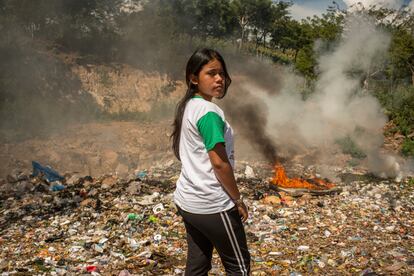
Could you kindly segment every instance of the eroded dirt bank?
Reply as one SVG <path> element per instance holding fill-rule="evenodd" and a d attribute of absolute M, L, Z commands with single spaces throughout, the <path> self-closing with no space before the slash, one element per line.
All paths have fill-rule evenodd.
<path fill-rule="evenodd" d="M 31 161 L 36 161 L 45 165 L 49 165 L 63 174 L 67 172 L 77 172 L 82 175 L 98 176 L 111 173 L 125 176 L 130 172 L 147 168 L 152 164 L 166 162 L 173 157 L 170 150 L 169 133 L 169 121 L 165 120 L 157 123 L 141 122 L 119 122 L 93 123 L 74 125 L 47 138 L 31 139 L 16 143 L 6 143 L 0 145 L 1 174 L 3 177 L 13 172 L 31 170 Z"/>

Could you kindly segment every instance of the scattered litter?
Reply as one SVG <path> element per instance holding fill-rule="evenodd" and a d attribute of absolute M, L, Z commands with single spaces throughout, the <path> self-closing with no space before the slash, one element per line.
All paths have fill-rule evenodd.
<path fill-rule="evenodd" d="M 153 207 L 153 212 L 154 214 L 158 214 L 162 212 L 164 209 L 164 207 L 162 203 L 160 203 L 156 205 Z"/>
<path fill-rule="evenodd" d="M 161 242 L 162 236 L 163 235 L 157 234 L 156 234 L 153 239 L 154 239 L 154 241 L 158 243 L 160 240 Z"/>
<path fill-rule="evenodd" d="M 302 245 L 297 248 L 299 251 L 308 251 L 309 250 L 309 246 L 306 246 Z"/>
<path fill-rule="evenodd" d="M 152 215 L 151 214 L 148 218 L 148 222 L 153 223 L 157 223 L 158 222 L 158 218 Z"/>
<path fill-rule="evenodd" d="M 97 272 L 98 271 L 98 267 L 93 265 L 89 265 L 91 266 L 86 266 L 86 271 L 89 272 Z"/>
<path fill-rule="evenodd" d="M 247 165 L 245 170 L 245 174 L 246 178 L 251 179 L 249 178 L 254 178 L 255 176 L 255 172 L 254 174 L 253 168 Z"/>
<path fill-rule="evenodd" d="M 142 179 L 143 179 L 147 176 L 147 172 L 145 171 L 140 171 L 136 173 L 137 178 Z"/>
<path fill-rule="evenodd" d="M 136 220 L 140 217 L 138 215 L 134 213 L 131 213 L 127 215 L 127 220 Z"/>
<path fill-rule="evenodd" d="M 65 179 L 63 176 L 59 175 L 59 173 L 50 167 L 48 166 L 43 166 L 39 163 L 35 161 L 32 161 L 32 165 L 33 169 L 32 176 L 35 176 L 42 175 L 48 182 L 61 181 Z"/>
<path fill-rule="evenodd" d="M 118 276 L 132 276 L 129 272 L 128 270 L 122 270 L 119 274 Z"/>
<path fill-rule="evenodd" d="M 51 186 L 50 190 L 53 191 L 61 191 L 66 188 L 65 187 L 65 186 L 61 184 L 53 184 L 55 185 Z"/>
<path fill-rule="evenodd" d="M 154 200 L 160 196 L 161 195 L 157 192 L 152 193 L 154 194 L 144 196 L 140 198 L 137 202 L 138 204 L 143 205 L 152 205 L 154 204 Z"/>
<path fill-rule="evenodd" d="M 129 276 L 134 275 L 184 275 L 186 256 L 185 228 L 172 200 L 176 177 L 179 173 L 175 165 L 140 172 L 126 180 L 110 175 L 94 178 L 86 176 L 64 174 L 67 179 L 40 178 L 41 168 L 36 165 L 37 175 L 10 175 L 6 180 L 0 180 L 0 226 L 1 232 L 0 273 L 4 275 L 23 274 L 80 275 L 84 274 Z M 240 176 L 237 181 L 249 210 L 249 219 L 244 226 L 252 258 L 252 275 L 386 275 L 391 274 L 410 275 L 414 273 L 413 237 L 414 221 L 414 186 L 404 179 L 400 182 L 358 176 L 358 180 L 338 181 L 334 184 L 344 192 L 323 195 L 307 193 L 296 195 L 271 188 L 268 183 L 272 173 L 267 166 L 246 165 L 235 173 Z M 212 264 L 214 275 L 225 275 L 216 252 Z M 314 171 L 310 172 L 298 165 L 288 175 L 314 175 Z M 353 169 L 349 167 L 347 178 Z M 332 172 L 342 172 L 333 168 Z M 52 173 L 51 168 L 46 171 Z"/>

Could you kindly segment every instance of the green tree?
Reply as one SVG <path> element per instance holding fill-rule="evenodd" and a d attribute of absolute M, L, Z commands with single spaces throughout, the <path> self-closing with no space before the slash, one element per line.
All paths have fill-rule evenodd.
<path fill-rule="evenodd" d="M 285 17 L 275 23 L 271 33 L 273 46 L 279 48 L 284 52 L 287 50 L 293 50 L 293 60 L 296 62 L 297 57 L 299 50 L 309 46 L 313 44 L 312 30 L 310 24 L 306 23 L 307 22 L 299 23 L 298 21 L 290 19 L 289 17 Z"/>
<path fill-rule="evenodd" d="M 404 78 L 411 77 L 411 84 L 414 85 L 414 36 L 406 30 L 402 29 L 398 29 L 393 32 L 393 35 L 390 50 L 389 49 L 390 57 L 389 72 L 393 78 Z"/>
<path fill-rule="evenodd" d="M 327 12 L 321 16 L 315 16 L 304 20 L 299 24 L 294 23 L 290 24 L 291 32 L 285 40 L 295 52 L 296 68 L 308 78 L 312 79 L 316 77 L 314 69 L 316 65 L 316 54 L 313 48 L 313 43 L 317 40 L 319 40 L 323 46 L 324 50 L 330 50 L 342 34 L 345 17 L 343 13 L 338 12 L 331 7 Z"/>
<path fill-rule="evenodd" d="M 238 25 L 236 16 L 233 8 L 229 1 L 213 0 L 170 0 L 166 1 L 160 1 L 160 8 L 170 13 L 168 16 L 172 17 L 178 32 L 187 34 L 192 37 L 196 36 L 204 38 L 209 37 L 223 38 L 231 36 L 235 31 Z"/>
<path fill-rule="evenodd" d="M 327 45 L 331 44 L 337 40 L 341 36 L 344 22 L 345 18 L 343 14 L 338 13 L 334 10 L 328 10 L 328 12 L 321 15 L 321 17 L 315 16 L 308 20 L 312 28 L 312 37 L 314 40 L 319 39 L 326 43 Z"/>
<path fill-rule="evenodd" d="M 246 40 L 246 36 L 247 28 L 251 20 L 254 15 L 253 6 L 254 8 L 254 1 L 256 0 L 233 0 L 230 4 L 234 12 L 238 22 L 240 29 L 240 38 L 239 49 L 243 48 L 243 44 Z"/>
<path fill-rule="evenodd" d="M 231 6 L 229 1 L 215 0 L 200 0 L 195 2 L 195 6 L 196 28 L 197 33 L 202 36 L 210 36 L 219 38 L 223 38 L 233 34 L 238 24 L 234 11 Z"/>
<path fill-rule="evenodd" d="M 271 0 L 257 0 L 253 2 L 251 23 L 250 25 L 253 30 L 253 33 L 255 37 L 255 41 L 256 49 L 261 44 L 266 47 L 266 38 L 271 30 L 272 25 L 274 18 L 275 13 L 274 9 L 274 5 Z"/>
<path fill-rule="evenodd" d="M 316 77 L 315 72 L 315 67 L 316 63 L 315 54 L 311 46 L 309 45 L 300 49 L 297 54 L 296 61 L 295 65 L 297 70 L 309 79 L 313 79 Z"/>

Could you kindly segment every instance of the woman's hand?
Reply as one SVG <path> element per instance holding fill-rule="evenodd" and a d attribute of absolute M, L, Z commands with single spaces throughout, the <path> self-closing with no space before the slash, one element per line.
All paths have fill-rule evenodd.
<path fill-rule="evenodd" d="M 247 207 L 243 201 L 241 204 L 237 205 L 238 211 L 241 217 L 243 223 L 247 220 L 248 216 L 248 211 Z"/>

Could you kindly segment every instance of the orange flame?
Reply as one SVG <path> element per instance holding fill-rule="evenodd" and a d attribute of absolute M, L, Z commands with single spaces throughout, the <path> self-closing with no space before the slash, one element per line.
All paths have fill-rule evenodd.
<path fill-rule="evenodd" d="M 274 168 L 275 174 L 272 180 L 272 183 L 280 187 L 285 188 L 300 188 L 314 190 L 326 190 L 335 187 L 335 184 L 331 183 L 319 178 L 313 178 L 305 180 L 306 179 L 296 178 L 289 179 L 286 175 L 285 170 L 282 165 L 277 163 Z"/>

